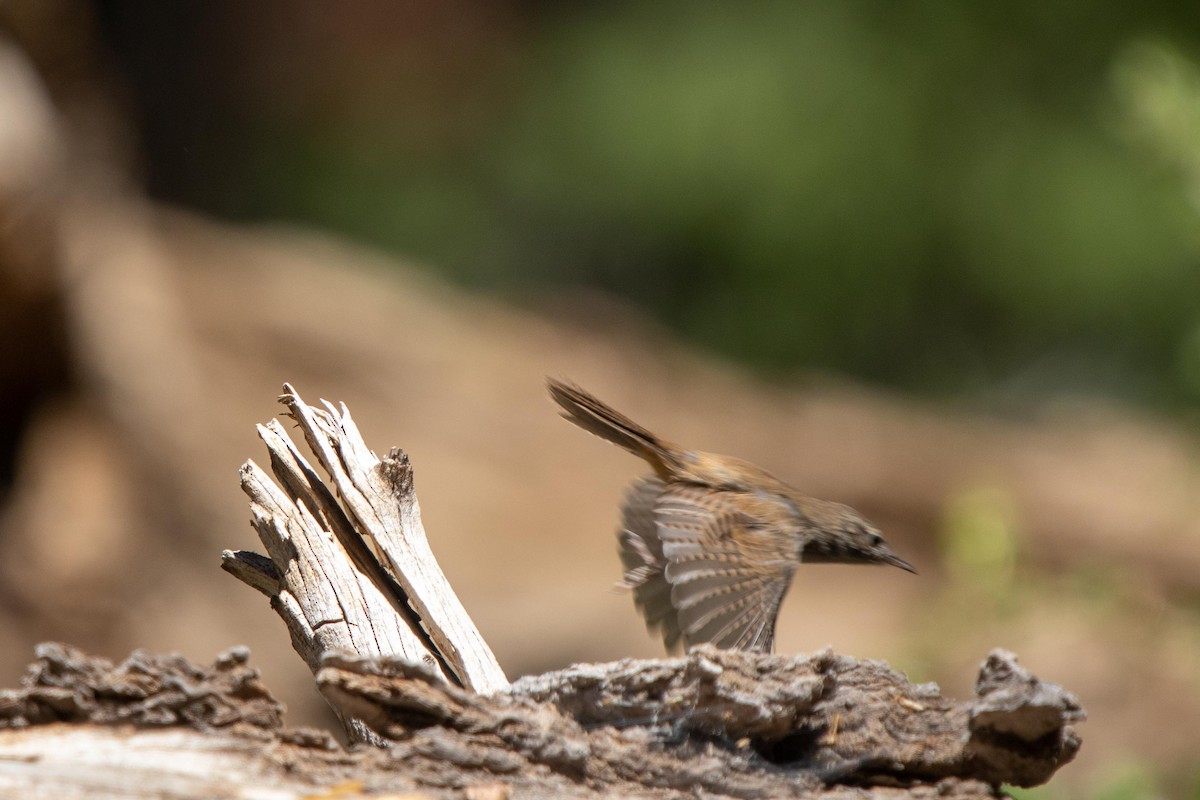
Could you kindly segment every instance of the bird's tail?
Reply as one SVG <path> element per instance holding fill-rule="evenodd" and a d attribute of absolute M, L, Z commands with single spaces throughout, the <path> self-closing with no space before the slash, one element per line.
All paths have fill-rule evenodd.
<path fill-rule="evenodd" d="M 678 463 L 678 448 L 659 438 L 643 427 L 579 387 L 549 377 L 547 384 L 551 396 L 563 411 L 562 416 L 587 431 L 617 445 L 647 461 L 662 478 L 668 478 Z"/>

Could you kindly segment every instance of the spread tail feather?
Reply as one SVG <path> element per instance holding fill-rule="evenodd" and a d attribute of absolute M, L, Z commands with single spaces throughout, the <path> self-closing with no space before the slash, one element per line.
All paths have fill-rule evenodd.
<path fill-rule="evenodd" d="M 562 416 L 588 432 L 613 443 L 648 462 L 661 477 L 667 477 L 677 460 L 673 453 L 674 447 L 660 439 L 646 429 L 579 387 L 550 378 L 546 381 L 552 399 L 564 410 Z"/>

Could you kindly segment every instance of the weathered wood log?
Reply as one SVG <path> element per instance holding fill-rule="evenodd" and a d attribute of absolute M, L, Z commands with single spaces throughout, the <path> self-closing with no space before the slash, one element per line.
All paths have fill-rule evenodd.
<path fill-rule="evenodd" d="M 450 751 L 472 748 L 473 758 L 502 759 L 518 754 L 527 762 L 623 793 L 635 787 L 740 796 L 806 796 L 828 785 L 876 786 L 930 784 L 948 778 L 1025 786 L 1042 784 L 1076 753 L 1081 742 L 1070 725 L 1084 716 L 1074 696 L 1025 672 L 1010 653 L 994 650 L 981 667 L 975 702 L 959 703 L 943 697 L 935 684 L 915 686 L 880 661 L 860 661 L 827 651 L 803 657 L 768 656 L 699 647 L 682 658 L 585 665 L 520 680 L 505 694 L 485 699 L 439 684 L 428 671 L 402 664 L 330 656 L 316 678 L 321 689 L 385 737 L 416 748 L 437 746 Z"/>
<path fill-rule="evenodd" d="M 323 692 L 378 734 L 387 747 L 342 751 L 326 733 L 282 729 L 279 707 L 246 664 L 245 648 L 233 649 L 205 670 L 176 657 L 136 653 L 119 666 L 58 645 L 42 645 L 19 690 L 0 692 L 0 792 L 39 786 L 55 798 L 123 796 L 252 797 L 268 788 L 294 796 L 348 786 L 360 791 L 418 792 L 457 798 L 469 787 L 479 796 L 568 797 L 631 796 L 679 799 L 696 797 L 894 798 L 907 797 L 995 798 L 998 783 L 1031 785 L 1042 782 L 1074 755 L 1080 743 L 1070 725 L 1083 715 L 1073 696 L 1022 671 L 1011 655 L 997 650 L 983 663 L 975 701 L 952 703 L 932 685 L 914 686 L 880 662 L 860 661 L 826 652 L 804 657 L 765 656 L 700 648 L 681 658 L 584 665 L 517 681 L 508 691 L 486 696 L 448 684 L 436 670 L 418 662 L 327 655 L 316 679 Z"/>

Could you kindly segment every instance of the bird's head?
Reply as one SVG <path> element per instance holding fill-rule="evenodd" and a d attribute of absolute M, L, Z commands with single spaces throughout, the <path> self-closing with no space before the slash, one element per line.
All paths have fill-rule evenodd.
<path fill-rule="evenodd" d="M 824 503 L 816 516 L 813 533 L 805 540 L 801 554 L 801 560 L 806 563 L 888 564 L 916 574 L 915 568 L 893 551 L 877 528 L 853 509 L 837 503 Z"/>

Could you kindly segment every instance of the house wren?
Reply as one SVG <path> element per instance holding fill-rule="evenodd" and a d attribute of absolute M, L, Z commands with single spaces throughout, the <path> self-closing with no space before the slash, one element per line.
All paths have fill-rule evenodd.
<path fill-rule="evenodd" d="M 632 483 L 624 498 L 622 528 L 618 534 L 624 577 L 621 585 L 632 590 L 649 628 L 659 628 L 668 650 L 682 640 L 687 648 L 707 642 L 722 648 L 771 653 L 779 608 L 798 564 L 812 563 L 890 564 L 915 573 L 915 569 L 892 551 L 877 529 L 849 506 L 803 496 L 761 468 L 737 458 L 687 449 L 657 436 L 578 387 L 549 378 L 548 389 L 566 419 L 644 459 L 655 472 Z"/>

